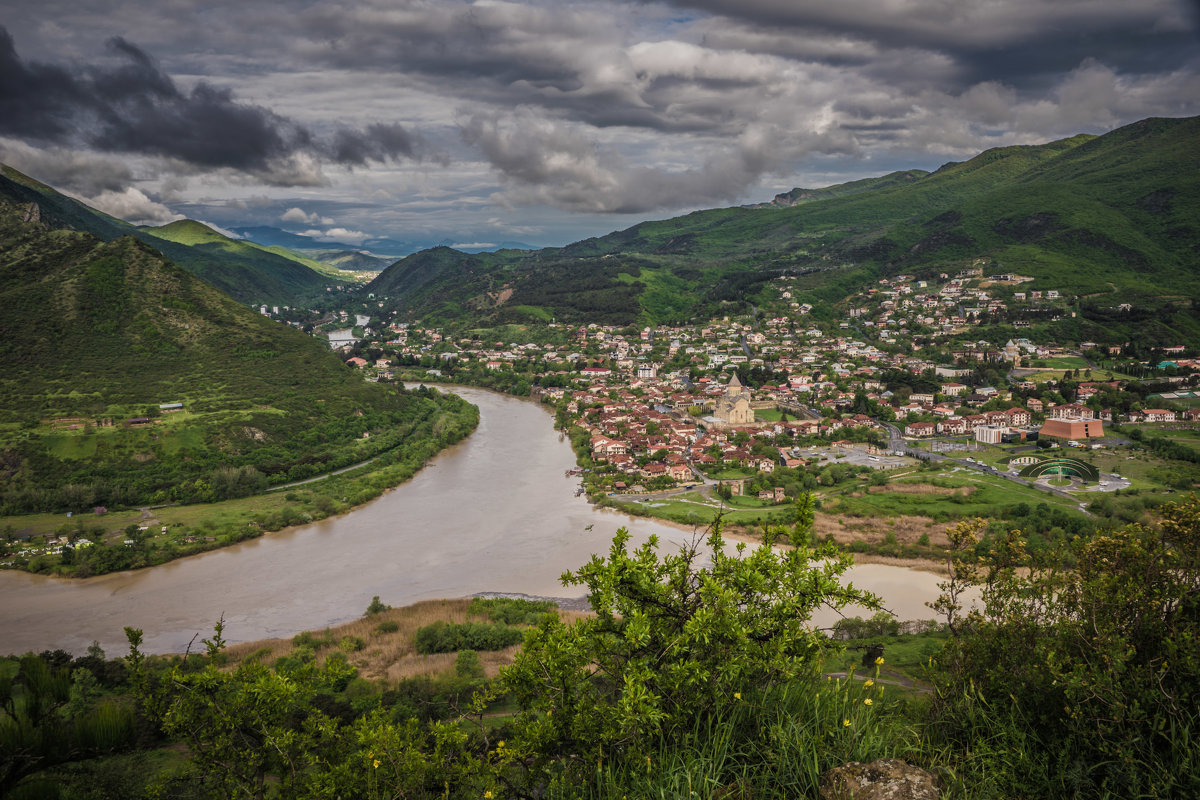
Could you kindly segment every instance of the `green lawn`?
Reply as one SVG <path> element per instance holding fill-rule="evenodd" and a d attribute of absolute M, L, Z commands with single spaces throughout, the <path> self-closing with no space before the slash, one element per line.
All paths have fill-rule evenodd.
<path fill-rule="evenodd" d="M 823 496 L 823 512 L 858 517 L 924 516 L 941 520 L 978 516 L 989 518 L 1001 507 L 1021 503 L 1042 503 L 1077 510 L 1076 503 L 1049 493 L 1016 484 L 1005 479 L 980 473 L 952 472 L 948 469 L 941 473 L 929 473 L 899 482 L 905 484 L 930 484 L 943 489 L 967 487 L 973 490 L 968 494 L 928 494 L 893 492 L 861 493 L 835 490 Z"/>
<path fill-rule="evenodd" d="M 710 477 L 716 480 L 735 480 L 753 477 L 758 472 L 751 470 L 746 470 L 733 468 L 724 470 L 720 472 L 710 475 Z"/>
<path fill-rule="evenodd" d="M 1137 378 L 1121 372 L 1098 369 L 1093 369 L 1089 378 L 1082 371 L 1079 380 L 1086 381 L 1131 380 L 1137 380 Z M 1020 379 L 1039 383 L 1043 383 L 1051 380 L 1058 381 L 1062 380 L 1066 369 L 1039 369 L 1038 372 Z M 1086 367 L 1081 364 L 1079 368 L 1086 371 Z"/>

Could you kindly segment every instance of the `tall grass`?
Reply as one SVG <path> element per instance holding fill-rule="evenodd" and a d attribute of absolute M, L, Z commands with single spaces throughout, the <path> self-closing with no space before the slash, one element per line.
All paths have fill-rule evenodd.
<path fill-rule="evenodd" d="M 837 681 L 814 675 L 759 695 L 733 699 L 717 715 L 697 720 L 693 729 L 682 736 L 663 737 L 640 759 L 615 758 L 596 767 L 593 781 L 585 786 L 555 786 L 550 797 L 614 800 L 621 798 L 712 798 L 765 800 L 817 796 L 819 775 L 849 761 L 870 761 L 888 756 L 923 761 L 910 698 L 888 697 L 883 687 L 874 682 L 878 670 L 865 682 L 852 676 Z"/>

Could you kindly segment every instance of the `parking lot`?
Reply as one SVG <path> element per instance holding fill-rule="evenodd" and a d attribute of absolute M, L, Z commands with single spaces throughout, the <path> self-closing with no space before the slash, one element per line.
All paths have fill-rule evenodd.
<path fill-rule="evenodd" d="M 798 453 L 799 457 L 810 460 L 821 460 L 833 463 L 843 463 L 858 466 L 867 466 L 877 469 L 892 469 L 917 464 L 917 460 L 904 456 L 891 455 L 890 451 L 883 450 L 875 454 L 869 453 L 867 444 L 852 444 L 844 446 L 813 448 L 799 448 Z"/>

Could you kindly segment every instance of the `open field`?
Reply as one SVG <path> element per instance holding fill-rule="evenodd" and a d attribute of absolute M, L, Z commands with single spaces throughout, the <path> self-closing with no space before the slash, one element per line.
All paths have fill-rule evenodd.
<path fill-rule="evenodd" d="M 1080 363 L 1077 368 L 1081 370 L 1078 380 L 1082 381 L 1137 380 L 1137 377 L 1117 370 L 1110 370 L 1095 368 L 1091 369 L 1091 376 L 1086 375 L 1087 368 L 1080 358 Z M 1039 368 L 1037 372 L 1021 379 L 1043 384 L 1048 381 L 1061 381 L 1068 370 L 1066 368 L 1054 369 L 1048 367 L 1043 369 Z M 1072 377 L 1075 368 L 1071 368 Z"/>
<path fill-rule="evenodd" d="M 874 487 L 869 491 L 831 493 L 823 498 L 823 510 L 847 517 L 885 517 L 905 515 L 917 515 L 940 521 L 977 516 L 991 518 L 1000 507 L 1020 503 L 1042 503 L 1074 510 L 1077 506 L 1069 500 L 972 469 L 950 466 L 884 487 Z M 915 487 L 896 490 L 899 485 Z"/>

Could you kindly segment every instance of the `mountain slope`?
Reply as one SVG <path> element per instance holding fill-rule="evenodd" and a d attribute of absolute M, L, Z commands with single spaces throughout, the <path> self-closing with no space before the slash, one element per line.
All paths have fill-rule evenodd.
<path fill-rule="evenodd" d="M 258 245 L 229 238 L 196 221 L 181 220 L 159 227 L 138 229 L 135 235 L 143 241 L 160 250 L 167 258 L 242 302 L 269 302 L 291 304 L 322 291 L 330 280 L 297 260 L 270 251 Z"/>
<path fill-rule="evenodd" d="M 17 205 L 0 201 L 0 386 L 0 509 L 5 513 L 220 497 L 215 484 L 233 473 L 264 483 L 309 475 L 371 457 L 431 428 L 440 402 L 364 381 L 317 340 L 250 311 L 217 289 L 168 262 L 159 251 L 128 235 L 107 242 L 74 230 L 56 229 L 41 217 L 40 202 Z M 161 414 L 161 404 L 183 404 L 174 414 Z"/>
<path fill-rule="evenodd" d="M 42 221 L 52 227 L 85 232 L 107 242 L 122 236 L 132 235 L 156 248 L 176 264 L 245 303 L 262 302 L 293 304 L 323 291 L 329 280 L 294 260 L 262 249 L 238 244 L 197 222 L 184 220 L 158 228 L 139 228 L 100 212 L 6 166 L 0 165 L 0 199 L 19 205 L 37 203 Z"/>
<path fill-rule="evenodd" d="M 930 174 L 923 170 L 908 170 L 891 173 L 885 176 L 860 180 L 818 189 L 796 188 L 784 193 L 779 194 L 769 203 L 756 207 L 789 207 L 811 202 L 856 194 L 897 185 L 908 184 Z"/>
<path fill-rule="evenodd" d="M 355 250 L 334 250 L 332 251 L 322 251 L 313 253 L 313 257 L 339 270 L 379 272 L 389 266 L 393 261 Z"/>
<path fill-rule="evenodd" d="M 1200 238 L 1200 118 L 1144 120 L 1101 136 L 1081 135 L 1041 145 L 997 148 L 928 173 L 915 170 L 818 190 L 794 190 L 783 204 L 701 211 L 673 219 L 650 222 L 557 249 L 494 254 L 486 259 L 415 254 L 384 271 L 367 289 L 410 315 L 441 315 L 455 307 L 499 323 L 523 317 L 582 319 L 597 311 L 609 322 L 672 321 L 714 313 L 724 303 L 755 303 L 765 282 L 784 274 L 797 276 L 812 300 L 837 302 L 881 276 L 903 272 L 924 275 L 975 266 L 1034 277 L 1028 288 L 1047 288 L 1080 295 L 1112 293 L 1142 297 L 1180 296 L 1200 300 L 1197 260 Z"/>

